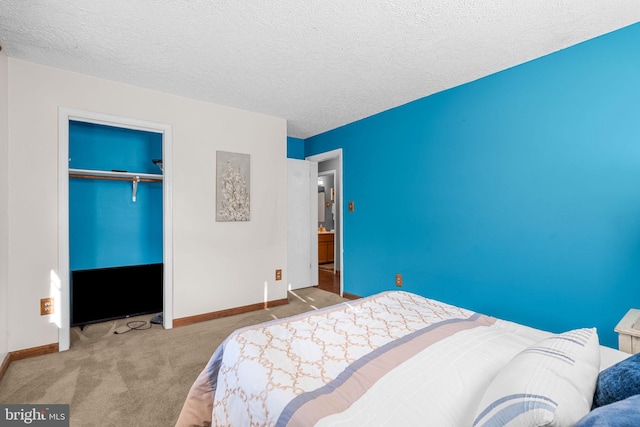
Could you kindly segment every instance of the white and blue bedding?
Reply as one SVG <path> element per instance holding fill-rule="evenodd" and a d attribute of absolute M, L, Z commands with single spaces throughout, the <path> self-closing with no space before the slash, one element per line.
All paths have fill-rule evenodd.
<path fill-rule="evenodd" d="M 525 357 L 516 370 L 521 371 L 523 366 L 537 363 L 564 372 L 570 364 L 557 362 L 557 358 L 570 357 L 578 367 L 577 409 L 570 411 L 569 420 L 586 415 L 592 403 L 598 371 L 624 358 L 625 354 L 598 346 L 596 330 L 574 330 L 571 340 L 578 341 L 575 334 L 589 336 L 582 346 L 540 348 L 540 342 L 556 335 L 484 315 L 403 291 L 391 291 L 307 313 L 237 330 L 221 344 L 192 386 L 179 418 L 177 426 L 263 426 L 322 426 L 387 425 L 455 427 L 478 425 L 492 425 L 483 405 L 490 406 L 501 400 L 502 391 L 507 396 L 517 395 L 519 390 L 505 390 L 498 380 L 503 370 L 514 369 L 509 363 L 523 352 L 537 357 Z M 538 391 L 558 400 L 556 393 L 539 386 Z M 543 356 L 556 351 L 554 362 L 550 366 Z M 555 384 L 552 371 L 544 379 L 545 383 Z M 563 392 L 563 401 L 575 402 Z M 536 366 L 529 377 L 535 378 Z"/>

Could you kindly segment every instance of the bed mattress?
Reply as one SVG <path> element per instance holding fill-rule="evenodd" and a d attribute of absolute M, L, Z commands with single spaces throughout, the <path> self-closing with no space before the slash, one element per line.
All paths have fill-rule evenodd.
<path fill-rule="evenodd" d="M 237 330 L 220 345 L 191 388 L 177 425 L 257 425 L 276 426 L 431 425 L 440 427 L 473 425 L 476 410 L 488 386 L 500 370 L 522 350 L 553 334 L 402 291 L 391 291 L 307 313 Z M 601 346 L 601 363 L 603 368 L 623 359 L 625 354 Z"/>

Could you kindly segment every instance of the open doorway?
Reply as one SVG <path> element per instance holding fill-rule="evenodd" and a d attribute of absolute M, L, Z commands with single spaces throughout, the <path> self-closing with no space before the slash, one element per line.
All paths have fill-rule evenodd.
<path fill-rule="evenodd" d="M 344 285 L 343 279 L 344 275 L 343 254 L 343 216 L 342 159 L 342 149 L 338 149 L 308 157 L 305 160 L 318 162 L 318 173 L 319 181 L 324 177 L 330 177 L 333 182 L 329 185 L 323 185 L 324 192 L 322 196 L 322 203 L 319 199 L 319 214 L 323 210 L 324 218 L 322 222 L 318 221 L 319 245 L 319 257 L 318 280 L 320 288 L 343 295 Z M 330 239 L 333 243 L 331 247 L 333 253 L 323 255 L 321 245 L 326 245 Z M 329 269 L 322 267 L 331 264 Z M 329 258 L 333 262 L 328 262 Z"/>
<path fill-rule="evenodd" d="M 134 130 L 157 133 L 161 135 L 162 141 L 162 249 L 162 288 L 163 325 L 166 330 L 172 327 L 173 313 L 173 292 L 172 225 L 172 130 L 170 125 L 163 124 L 79 110 L 60 108 L 59 113 L 59 134 L 58 138 L 59 158 L 58 172 L 59 176 L 58 206 L 59 222 L 59 259 L 57 277 L 60 298 L 59 341 L 59 351 L 70 349 L 70 326 L 71 318 L 69 236 L 69 128 L 70 122 L 82 122 Z M 132 189 L 135 193 L 135 184 Z"/>

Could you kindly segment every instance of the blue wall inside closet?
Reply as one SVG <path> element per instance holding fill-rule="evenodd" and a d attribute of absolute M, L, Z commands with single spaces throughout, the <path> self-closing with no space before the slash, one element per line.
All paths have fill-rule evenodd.
<path fill-rule="evenodd" d="M 163 263 L 162 183 L 138 183 L 137 202 L 132 201 L 132 181 L 119 181 L 70 178 L 69 186 L 70 270 L 76 270 L 158 263 Z M 162 158 L 162 134 L 72 121 L 69 125 L 69 168 L 103 170 L 122 170 L 133 172 L 160 174 L 160 170 L 151 160 Z"/>
<path fill-rule="evenodd" d="M 305 156 L 342 148 L 344 169 L 344 203 L 355 201 L 355 212 L 344 209 L 344 291 L 363 296 L 394 288 L 394 274 L 403 273 L 404 289 L 488 314 L 557 332 L 576 327 L 597 327 L 602 343 L 617 347 L 617 337 L 613 329 L 626 312 L 640 303 L 640 23 L 490 76 L 416 101 L 305 140 Z"/>

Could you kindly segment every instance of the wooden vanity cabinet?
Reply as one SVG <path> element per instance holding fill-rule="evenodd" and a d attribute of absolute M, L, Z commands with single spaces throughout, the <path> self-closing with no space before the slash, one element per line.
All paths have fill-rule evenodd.
<path fill-rule="evenodd" d="M 318 264 L 329 263 L 334 262 L 334 233 L 318 233 Z"/>

